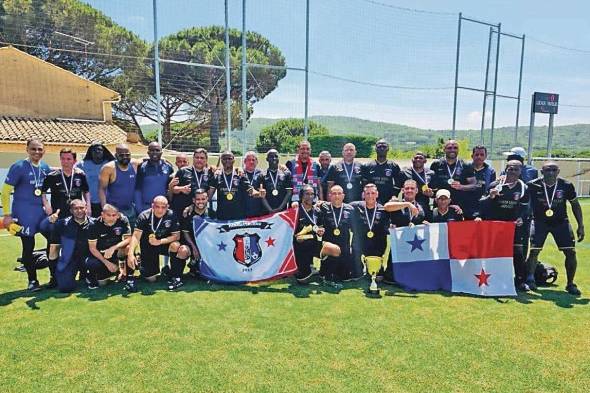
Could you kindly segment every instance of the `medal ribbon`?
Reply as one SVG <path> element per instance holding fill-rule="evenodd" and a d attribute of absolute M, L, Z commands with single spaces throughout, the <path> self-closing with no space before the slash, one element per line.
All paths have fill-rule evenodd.
<path fill-rule="evenodd" d="M 163 215 L 159 220 L 157 225 L 154 230 L 154 213 L 152 209 L 151 216 L 151 228 L 153 233 L 156 234 L 156 233 L 159 228 L 164 217 Z"/>
<path fill-rule="evenodd" d="M 234 176 L 234 172 L 232 169 L 232 173 L 230 178 L 230 182 L 228 184 L 227 178 L 224 171 L 222 174 L 224 181 L 225 184 L 229 194 L 230 193 L 231 193 L 233 182 Z"/>
<path fill-rule="evenodd" d="M 365 204 L 365 208 L 364 210 L 367 221 L 369 227 L 369 231 L 372 231 L 376 215 L 377 207 L 376 205 L 375 205 L 372 217 L 372 218 L 370 221 L 367 211 L 368 209 Z"/>
<path fill-rule="evenodd" d="M 547 190 L 547 186 L 545 182 L 543 181 L 544 192 L 546 200 L 548 204 L 548 209 L 551 209 L 552 205 L 555 195 L 557 187 L 557 180 L 556 183 L 554 185 L 554 187 L 551 199 L 550 201 L 549 198 Z"/>
<path fill-rule="evenodd" d="M 343 163 L 343 167 L 348 181 L 348 183 L 352 183 L 351 180 L 354 169 L 354 162 L 349 165 L 351 165 L 351 169 L 350 173 L 348 172 L 347 165 L 344 161 Z"/>
<path fill-rule="evenodd" d="M 68 190 L 68 188 L 66 180 L 64 174 L 63 170 L 60 171 L 66 193 L 67 199 L 70 199 L 71 192 L 73 187 L 73 183 L 74 177 L 75 172 L 73 170 L 72 172 L 70 180 L 70 185 Z"/>
<path fill-rule="evenodd" d="M 340 208 L 340 211 L 339 216 L 337 221 L 336 217 L 335 212 L 334 213 L 335 208 L 332 204 L 332 213 L 334 220 L 335 223 L 335 227 L 338 228 L 341 221 L 343 210 L 344 210 L 342 205 Z"/>

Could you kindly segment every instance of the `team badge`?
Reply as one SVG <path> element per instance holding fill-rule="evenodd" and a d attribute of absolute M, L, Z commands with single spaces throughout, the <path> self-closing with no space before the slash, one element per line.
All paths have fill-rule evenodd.
<path fill-rule="evenodd" d="M 390 169 L 386 169 L 385 172 L 385 176 L 388 177 L 392 176 L 392 170 Z"/>
<path fill-rule="evenodd" d="M 251 266 L 257 262 L 262 258 L 262 250 L 259 244 L 260 236 L 256 234 L 243 233 L 245 234 L 235 235 L 233 239 L 235 245 L 233 255 L 236 262 L 247 267 Z"/>
<path fill-rule="evenodd" d="M 170 228 L 172 223 L 171 220 L 167 220 L 165 221 L 164 222 L 164 227 L 166 228 Z"/>
<path fill-rule="evenodd" d="M 563 196 L 563 190 L 556 190 L 555 195 L 556 198 L 561 199 Z"/>
<path fill-rule="evenodd" d="M 74 184 L 76 187 L 80 187 L 81 185 L 81 179 L 77 178 L 74 179 Z"/>
<path fill-rule="evenodd" d="M 115 227 L 113 230 L 114 234 L 117 236 L 121 235 L 122 232 L 122 228 L 120 227 Z"/>

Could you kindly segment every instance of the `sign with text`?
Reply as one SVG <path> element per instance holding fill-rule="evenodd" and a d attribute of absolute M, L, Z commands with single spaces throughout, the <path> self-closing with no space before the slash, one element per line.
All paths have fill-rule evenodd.
<path fill-rule="evenodd" d="M 556 114 L 558 113 L 558 104 L 559 96 L 558 94 L 550 93 L 535 92 L 533 96 L 534 104 L 533 108 L 533 112 L 537 113 Z"/>

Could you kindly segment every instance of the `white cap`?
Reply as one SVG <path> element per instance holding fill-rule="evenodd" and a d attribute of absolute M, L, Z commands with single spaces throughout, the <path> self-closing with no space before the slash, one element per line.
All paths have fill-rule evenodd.
<path fill-rule="evenodd" d="M 515 155 L 519 156 L 523 159 L 525 158 L 527 154 L 526 150 L 522 147 L 512 147 L 509 152 L 503 152 L 503 155 L 508 156 Z"/>
<path fill-rule="evenodd" d="M 442 196 L 446 196 L 444 197 L 450 198 L 451 195 L 449 190 L 445 189 L 439 189 L 436 194 L 435 198 L 437 199 L 441 197 Z"/>

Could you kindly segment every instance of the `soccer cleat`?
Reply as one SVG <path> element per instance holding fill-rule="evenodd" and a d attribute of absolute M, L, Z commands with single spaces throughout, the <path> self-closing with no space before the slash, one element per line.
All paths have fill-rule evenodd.
<path fill-rule="evenodd" d="M 526 281 L 526 283 L 531 291 L 535 291 L 537 290 L 537 286 L 534 280 L 530 280 L 530 279 Z"/>
<path fill-rule="evenodd" d="M 302 277 L 296 278 L 296 281 L 301 284 L 305 284 L 309 283 L 311 278 L 314 276 L 314 272 L 312 271 L 310 271 L 310 273 L 304 277 Z"/>
<path fill-rule="evenodd" d="M 137 290 L 138 290 L 134 280 L 130 280 L 128 279 L 125 284 L 124 289 L 128 292 L 132 292 L 130 293 L 137 292 Z"/>
<path fill-rule="evenodd" d="M 87 285 L 88 289 L 93 290 L 99 288 L 98 282 L 97 282 L 94 280 L 90 280 L 90 281 Z"/>
<path fill-rule="evenodd" d="M 170 283 L 168 286 L 168 290 L 171 291 L 173 291 L 183 286 L 184 284 L 180 278 L 174 278 Z"/>
<path fill-rule="evenodd" d="M 45 286 L 49 289 L 53 289 L 57 287 L 57 281 L 55 277 L 51 277 L 49 281 Z"/>
<path fill-rule="evenodd" d="M 577 288 L 576 284 L 571 283 L 573 284 L 568 284 L 565 289 L 570 294 L 575 296 L 579 296 L 581 295 L 581 291 Z"/>
<path fill-rule="evenodd" d="M 529 292 L 531 290 L 529 286 L 526 282 L 522 282 L 517 286 L 517 290 L 523 292 Z"/>
<path fill-rule="evenodd" d="M 36 280 L 31 280 L 33 281 L 29 281 L 29 283 L 27 287 L 27 290 L 30 292 L 36 292 L 41 290 L 42 289 L 40 286 L 38 281 Z"/>
<path fill-rule="evenodd" d="M 22 265 L 15 266 L 13 270 L 19 272 L 26 272 L 26 270 L 25 266 L 21 264 Z"/>

